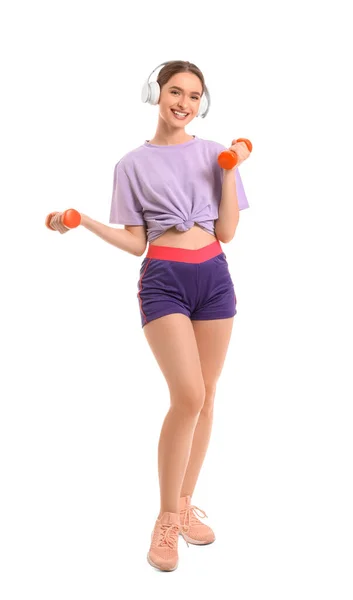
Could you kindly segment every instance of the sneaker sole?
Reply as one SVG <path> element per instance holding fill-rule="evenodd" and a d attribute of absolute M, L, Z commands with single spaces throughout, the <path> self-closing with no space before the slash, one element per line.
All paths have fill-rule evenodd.
<path fill-rule="evenodd" d="M 179 532 L 179 536 L 180 535 L 189 543 L 196 545 L 207 545 L 212 544 L 215 540 L 216 538 L 213 540 L 209 542 L 200 541 L 189 538 L 186 534 Z"/>
<path fill-rule="evenodd" d="M 162 571 L 167 571 L 167 572 L 175 570 L 178 566 L 178 560 L 175 566 L 171 568 L 162 568 L 154 563 L 150 558 L 148 553 L 147 555 L 147 559 L 150 565 Z"/>

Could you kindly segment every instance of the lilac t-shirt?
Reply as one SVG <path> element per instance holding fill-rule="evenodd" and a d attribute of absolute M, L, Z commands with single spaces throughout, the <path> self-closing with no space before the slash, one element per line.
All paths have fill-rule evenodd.
<path fill-rule="evenodd" d="M 194 136 L 193 140 L 173 145 L 156 145 L 146 141 L 140 146 L 124 155 L 114 168 L 114 179 L 109 222 L 114 224 L 135 225 L 146 225 L 148 242 L 153 241 L 174 225 L 179 232 L 188 231 L 195 223 L 215 236 L 214 220 L 218 218 L 218 210 L 222 195 L 223 170 L 218 164 L 217 157 L 226 147 L 219 143 Z M 238 168 L 234 169 L 239 210 L 249 207 Z"/>

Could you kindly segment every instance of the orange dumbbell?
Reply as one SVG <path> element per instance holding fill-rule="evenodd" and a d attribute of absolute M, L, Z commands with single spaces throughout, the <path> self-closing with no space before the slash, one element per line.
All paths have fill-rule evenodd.
<path fill-rule="evenodd" d="M 218 156 L 218 163 L 221 168 L 228 170 L 234 168 L 238 162 L 238 157 L 235 151 L 230 150 L 226 150 L 221 152 Z M 235 141 L 238 142 L 245 142 L 249 151 L 252 152 L 252 143 L 248 139 L 240 138 Z"/>
<path fill-rule="evenodd" d="M 61 221 L 66 227 L 70 229 L 75 228 L 80 225 L 81 221 L 81 215 L 77 210 L 73 209 L 66 209 L 61 215 Z M 45 224 L 49 229 L 53 230 L 54 229 L 50 226 L 50 222 L 52 218 L 58 211 L 50 213 L 46 216 Z"/>

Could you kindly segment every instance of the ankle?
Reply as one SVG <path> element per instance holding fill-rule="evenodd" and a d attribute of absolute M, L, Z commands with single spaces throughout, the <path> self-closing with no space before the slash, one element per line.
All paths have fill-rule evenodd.
<path fill-rule="evenodd" d="M 175 514 L 179 514 L 179 508 L 175 510 L 170 509 L 166 508 L 167 509 L 161 509 L 159 513 L 157 518 L 158 520 L 161 519 L 162 515 L 166 512 Z"/>

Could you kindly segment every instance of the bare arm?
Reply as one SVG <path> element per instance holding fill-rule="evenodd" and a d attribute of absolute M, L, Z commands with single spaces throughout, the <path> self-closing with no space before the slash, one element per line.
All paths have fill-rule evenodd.
<path fill-rule="evenodd" d="M 239 210 L 234 169 L 229 170 L 224 170 L 224 175 L 222 187 L 222 195 L 219 209 L 218 218 L 215 224 L 215 228 L 216 234 L 219 240 L 225 243 L 229 242 L 233 239 L 239 220 Z"/>
<path fill-rule="evenodd" d="M 97 235 L 107 242 L 119 248 L 136 256 L 140 256 L 144 253 L 146 246 L 146 237 L 145 226 L 125 226 L 125 229 L 119 229 L 108 226 L 92 219 L 86 215 L 81 213 L 81 225 Z"/>

